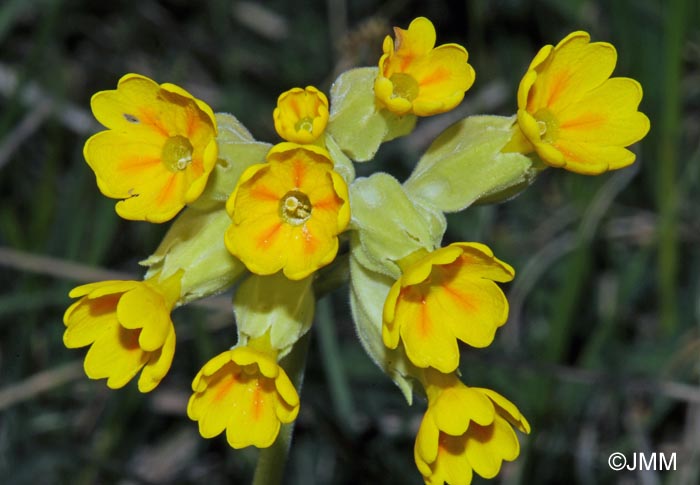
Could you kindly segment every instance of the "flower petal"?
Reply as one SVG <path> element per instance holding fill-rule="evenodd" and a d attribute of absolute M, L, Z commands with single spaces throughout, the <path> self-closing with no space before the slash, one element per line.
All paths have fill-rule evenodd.
<path fill-rule="evenodd" d="M 627 146 L 638 141 L 646 135 L 649 130 L 649 120 L 644 114 L 637 111 L 642 98 L 642 89 L 637 81 L 627 78 L 612 78 L 582 97 L 580 101 L 572 105 L 558 116 L 559 124 L 559 138 L 563 140 L 587 143 L 593 143 L 605 146 Z"/>

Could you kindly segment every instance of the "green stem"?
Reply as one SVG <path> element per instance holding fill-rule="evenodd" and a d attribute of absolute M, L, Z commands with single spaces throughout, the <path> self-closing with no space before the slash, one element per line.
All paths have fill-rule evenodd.
<path fill-rule="evenodd" d="M 276 440 L 270 447 L 260 450 L 253 480 L 253 485 L 279 485 L 282 481 L 293 434 L 294 422 L 283 424 Z M 287 373 L 300 395 L 303 382 L 306 359 L 309 347 L 310 333 L 306 333 L 294 346 L 291 352 L 280 363 Z"/>

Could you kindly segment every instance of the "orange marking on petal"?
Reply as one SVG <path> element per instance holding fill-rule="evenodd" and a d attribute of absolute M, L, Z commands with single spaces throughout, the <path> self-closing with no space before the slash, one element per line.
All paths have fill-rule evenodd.
<path fill-rule="evenodd" d="M 259 236 L 257 243 L 257 248 L 266 248 L 270 246 L 273 240 L 282 226 L 282 222 L 277 222 L 268 230 Z"/>
<path fill-rule="evenodd" d="M 150 113 L 146 111 L 141 111 L 139 118 L 146 124 L 151 126 L 157 130 L 160 134 L 166 138 L 170 136 L 168 130 L 162 125 L 161 121 Z"/>
<path fill-rule="evenodd" d="M 269 188 L 264 186 L 257 185 L 251 189 L 250 195 L 254 198 L 261 200 L 270 201 L 274 201 L 277 202 L 281 198 L 277 195 Z"/>
<path fill-rule="evenodd" d="M 157 203 L 162 203 L 172 197 L 172 194 L 175 183 L 176 174 L 170 174 L 168 180 L 166 184 L 161 191 L 157 199 Z"/>
<path fill-rule="evenodd" d="M 227 378 L 220 384 L 218 389 L 216 393 L 213 398 L 213 402 L 217 402 L 224 398 L 229 392 L 232 386 L 237 382 L 234 375 Z"/>
<path fill-rule="evenodd" d="M 299 159 L 295 159 L 293 163 L 294 163 L 294 176 L 295 188 L 299 189 L 301 186 L 302 180 L 305 171 L 303 162 Z"/>
<path fill-rule="evenodd" d="M 427 310 L 427 303 L 425 298 L 423 298 L 420 303 L 421 303 L 420 317 L 418 322 L 420 333 L 422 337 L 426 337 L 429 335 L 431 328 L 431 323 L 428 317 Z"/>
<path fill-rule="evenodd" d="M 252 404 L 252 415 L 253 419 L 257 421 L 260 417 L 262 413 L 263 404 L 264 400 L 264 395 L 262 395 L 260 383 L 259 380 L 256 380 L 255 387 L 253 391 Z"/>
<path fill-rule="evenodd" d="M 445 292 L 457 302 L 464 307 L 472 311 L 476 310 L 477 306 L 475 301 L 467 295 L 454 289 L 447 285 L 443 285 L 442 287 Z"/>
<path fill-rule="evenodd" d="M 564 72 L 557 75 L 552 81 L 550 85 L 549 94 L 549 98 L 545 106 L 550 107 L 556 100 L 565 90 L 568 85 L 568 82 L 570 78 L 570 74 L 568 72 Z"/>
<path fill-rule="evenodd" d="M 187 110 L 187 137 L 191 139 L 199 126 L 199 120 L 197 114 L 191 110 Z"/>
<path fill-rule="evenodd" d="M 405 72 L 409 66 L 414 60 L 416 56 L 412 54 L 408 54 L 400 57 L 400 72 Z"/>
<path fill-rule="evenodd" d="M 419 81 L 419 86 L 424 86 L 437 83 L 440 83 L 444 81 L 448 78 L 450 73 L 448 69 L 442 68 L 436 68 L 435 71 L 426 77 Z"/>
<path fill-rule="evenodd" d="M 301 111 L 299 106 L 297 100 L 296 96 L 290 96 L 290 105 L 293 111 L 297 118 L 301 118 Z"/>
<path fill-rule="evenodd" d="M 308 226 L 304 223 L 302 230 L 304 241 L 304 247 L 305 253 L 310 254 L 314 253 L 318 245 L 315 237 L 311 233 L 308 228 Z"/>
<path fill-rule="evenodd" d="M 592 129 L 597 127 L 607 121 L 607 117 L 603 116 L 599 113 L 589 113 L 567 121 L 560 124 L 559 129 L 573 128 L 587 128 Z"/>
<path fill-rule="evenodd" d="M 313 203 L 313 209 L 322 210 L 332 210 L 336 209 L 341 205 L 341 201 L 337 196 L 332 195 L 327 198 Z"/>
<path fill-rule="evenodd" d="M 123 160 L 119 165 L 119 170 L 128 172 L 133 171 L 139 171 L 150 166 L 158 164 L 162 161 L 156 158 L 152 158 L 134 157 L 135 158 Z"/>

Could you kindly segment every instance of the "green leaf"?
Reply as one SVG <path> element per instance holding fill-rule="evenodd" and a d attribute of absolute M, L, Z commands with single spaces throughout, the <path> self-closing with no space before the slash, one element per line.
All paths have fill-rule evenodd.
<path fill-rule="evenodd" d="M 331 109 L 328 130 L 341 149 L 352 159 L 358 162 L 368 161 L 373 158 L 382 142 L 410 133 L 416 124 L 416 116 L 410 115 L 398 116 L 377 106 L 374 93 L 374 81 L 377 75 L 378 68 L 365 67 L 349 70 L 340 75 L 331 87 Z"/>
<path fill-rule="evenodd" d="M 512 136 L 513 117 L 487 116 L 472 116 L 464 119 L 446 129 L 432 144 L 416 166 L 412 174 L 404 184 L 407 193 L 424 201 L 443 212 L 454 212 L 462 210 L 476 202 L 496 202 L 513 196 L 530 184 L 544 166 L 519 153 L 500 153 L 502 149 Z"/>

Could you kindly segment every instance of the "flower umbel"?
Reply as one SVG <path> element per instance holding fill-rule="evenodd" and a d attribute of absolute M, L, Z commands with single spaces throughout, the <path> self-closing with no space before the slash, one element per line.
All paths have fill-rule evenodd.
<path fill-rule="evenodd" d="M 338 249 L 338 234 L 348 226 L 350 215 L 348 190 L 344 181 L 333 169 L 333 164 L 326 151 L 313 145 L 302 146 L 289 143 L 284 143 L 274 146 L 268 155 L 268 163 L 253 165 L 243 173 L 236 189 L 228 200 L 226 208 L 233 221 L 225 236 L 225 243 L 230 252 L 241 260 L 251 272 L 263 275 L 273 274 L 281 269 L 289 279 L 302 279 L 334 259 Z"/>
<path fill-rule="evenodd" d="M 63 339 L 67 348 L 90 347 L 84 362 L 85 373 L 92 379 L 107 378 L 107 386 L 113 389 L 122 388 L 141 370 L 138 387 L 141 392 L 149 392 L 157 386 L 170 368 L 175 349 L 175 333 L 170 314 L 179 296 L 181 271 L 161 282 L 155 277 L 145 281 L 106 281 L 79 286 L 71 290 L 69 297 L 82 297 L 70 306 L 64 314 L 65 331 Z"/>
<path fill-rule="evenodd" d="M 241 448 L 253 445 L 260 448 L 269 447 L 277 437 L 281 423 L 289 423 L 296 419 L 299 408 L 299 398 L 296 390 L 285 372 L 277 363 L 274 356 L 250 347 L 236 347 L 220 354 L 207 362 L 194 379 L 192 385 L 194 393 L 189 400 L 187 412 L 190 419 L 198 421 L 200 434 L 205 438 L 212 438 L 226 430 L 227 442 L 234 448 Z"/>
<path fill-rule="evenodd" d="M 410 361 L 419 368 L 433 367 L 443 372 L 453 372 L 459 364 L 459 351 L 457 339 L 476 347 L 485 347 L 491 343 L 498 328 L 506 322 L 508 311 L 508 303 L 502 291 L 495 282 L 509 282 L 514 276 L 513 268 L 496 258 L 487 246 L 476 243 L 455 243 L 426 254 L 417 254 L 408 261 L 400 262 L 403 274 L 391 288 L 384 305 L 382 336 L 386 346 L 393 349 L 397 347 L 401 338 Z"/>
<path fill-rule="evenodd" d="M 329 105 L 328 100 L 324 93 L 312 86 L 308 86 L 304 89 L 294 88 L 285 92 L 279 96 L 276 108 L 273 113 L 274 126 L 280 137 L 290 142 L 305 144 L 313 143 L 324 133 L 329 117 Z"/>
<path fill-rule="evenodd" d="M 530 426 L 515 405 L 496 392 L 488 389 L 467 387 L 453 374 L 441 374 L 432 370 L 424 372 L 424 383 L 429 402 L 428 408 L 421 423 L 415 442 L 414 453 L 416 464 L 427 484 L 469 485 L 474 472 L 485 478 L 493 478 L 499 473 L 503 461 L 514 461 L 520 453 L 520 445 L 512 426 L 525 433 L 530 433 Z"/>
<path fill-rule="evenodd" d="M 125 219 L 163 222 L 172 218 L 186 205 L 199 197 L 217 160 L 216 125 L 212 109 L 180 87 L 167 83 L 159 85 L 149 78 L 135 74 L 127 74 L 120 79 L 116 90 L 98 92 L 93 96 L 91 104 L 94 115 L 108 130 L 93 135 L 85 144 L 84 157 L 95 173 L 100 191 L 109 198 L 124 199 L 116 204 L 116 212 Z"/>
<path fill-rule="evenodd" d="M 390 36 L 386 37 L 383 44 L 384 53 L 379 60 L 379 72 L 374 84 L 376 99 L 390 111 L 400 115 L 411 113 L 420 116 L 428 116 L 449 111 L 459 104 L 475 80 L 475 73 L 472 66 L 468 64 L 468 54 L 465 48 L 457 44 L 445 44 L 435 48 L 436 32 L 431 21 L 421 16 L 413 20 L 407 30 L 395 27 L 396 42 Z"/>
<path fill-rule="evenodd" d="M 617 60 L 616 49 L 610 44 L 602 42 L 589 43 L 590 35 L 579 30 L 570 34 L 555 47 L 549 45 L 542 48 L 534 58 L 518 89 L 518 123 L 514 137 L 504 151 L 536 152 L 546 164 L 583 174 L 596 174 L 630 165 L 635 159 L 635 154 L 625 148 L 643 138 L 650 129 L 649 119 L 637 109 L 642 97 L 642 87 L 633 79 L 620 77 L 610 78 Z"/>

